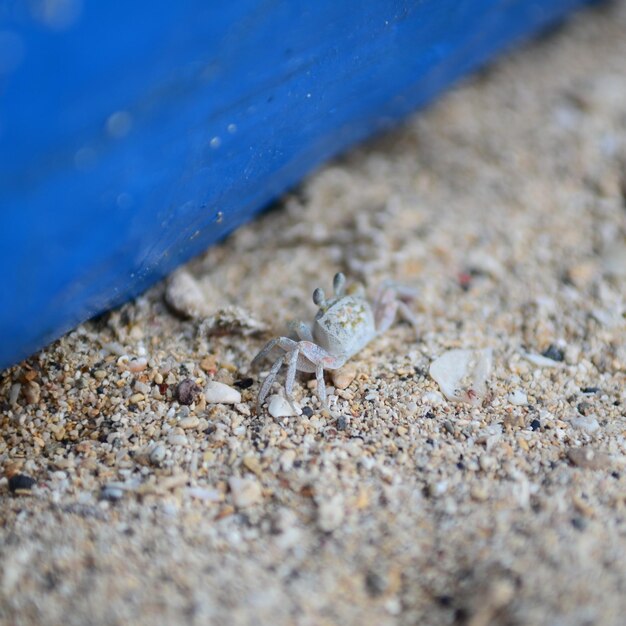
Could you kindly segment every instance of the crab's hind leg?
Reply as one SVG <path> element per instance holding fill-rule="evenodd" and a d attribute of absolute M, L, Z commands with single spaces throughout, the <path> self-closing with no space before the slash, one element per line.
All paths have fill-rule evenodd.
<path fill-rule="evenodd" d="M 377 333 L 382 333 L 389 329 L 398 315 L 412 325 L 417 334 L 417 319 L 407 304 L 407 302 L 413 300 L 417 295 L 417 291 L 408 287 L 395 284 L 396 283 L 387 283 L 382 286 L 380 290 L 374 306 L 374 313 L 376 329 Z"/>

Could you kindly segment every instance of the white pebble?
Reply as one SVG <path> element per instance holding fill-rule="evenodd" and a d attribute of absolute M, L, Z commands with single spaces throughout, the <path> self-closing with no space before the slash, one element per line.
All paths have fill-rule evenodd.
<path fill-rule="evenodd" d="M 168 280 L 165 293 L 165 299 L 172 309 L 185 317 L 195 319 L 207 316 L 210 313 L 208 304 L 199 284 L 191 274 L 185 270 L 177 270 Z"/>
<path fill-rule="evenodd" d="M 210 381 L 206 386 L 204 390 L 204 395 L 207 402 L 208 403 L 237 404 L 241 402 L 241 395 L 239 391 L 223 383 L 215 381 Z"/>
<path fill-rule="evenodd" d="M 260 483 L 255 478 L 244 478 L 232 477 L 228 480 L 233 502 L 237 508 L 245 508 L 261 502 L 262 498 L 262 491 Z"/>
<path fill-rule="evenodd" d="M 421 399 L 422 404 L 435 404 L 433 405 L 443 404 L 445 400 L 441 394 L 437 391 L 431 391 L 424 394 Z"/>
<path fill-rule="evenodd" d="M 587 415 L 585 416 L 575 417 L 570 420 L 571 425 L 575 428 L 579 429 L 591 434 L 597 431 L 600 427 L 598 420 L 592 415 Z"/>
<path fill-rule="evenodd" d="M 167 440 L 170 445 L 186 445 L 188 441 L 186 436 L 182 434 L 175 432 L 171 432 L 168 436 Z"/>
<path fill-rule="evenodd" d="M 155 465 L 159 465 L 165 458 L 166 454 L 166 450 L 164 446 L 160 444 L 157 444 L 150 453 L 149 458 L 151 463 Z"/>
<path fill-rule="evenodd" d="M 318 504 L 318 515 L 317 522 L 320 529 L 325 532 L 331 532 L 337 529 L 343 521 L 345 513 L 344 508 L 344 500 L 342 495 L 338 493 L 329 499 Z"/>
<path fill-rule="evenodd" d="M 430 366 L 429 372 L 432 378 L 436 381 L 444 395 L 449 400 L 479 404 L 486 393 L 486 383 L 492 369 L 492 350 L 488 348 L 481 350 L 464 350 L 458 349 L 447 351 L 433 362 Z"/>
<path fill-rule="evenodd" d="M 538 367 L 543 368 L 552 368 L 561 366 L 561 362 L 554 360 L 539 354 L 524 352 L 522 352 L 522 356 L 528 361 L 532 364 Z"/>
<path fill-rule="evenodd" d="M 509 402 L 514 405 L 521 406 L 528 404 L 528 399 L 527 395 L 522 389 L 517 389 L 509 393 L 507 397 Z"/>
<path fill-rule="evenodd" d="M 293 408 L 291 405 L 283 396 L 275 394 L 270 397 L 268 407 L 268 412 L 275 418 L 301 415 L 302 412 L 295 402 Z"/>

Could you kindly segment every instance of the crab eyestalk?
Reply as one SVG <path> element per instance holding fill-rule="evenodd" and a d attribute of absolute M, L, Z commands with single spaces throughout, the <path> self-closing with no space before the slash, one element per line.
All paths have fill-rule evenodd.
<path fill-rule="evenodd" d="M 325 305 L 326 301 L 324 291 L 320 288 L 316 288 L 313 293 L 313 301 L 315 305 L 321 308 Z"/>
<path fill-rule="evenodd" d="M 344 295 L 344 289 L 346 280 L 344 273 L 338 272 L 334 277 L 333 281 L 333 285 L 335 297 L 340 297 Z"/>

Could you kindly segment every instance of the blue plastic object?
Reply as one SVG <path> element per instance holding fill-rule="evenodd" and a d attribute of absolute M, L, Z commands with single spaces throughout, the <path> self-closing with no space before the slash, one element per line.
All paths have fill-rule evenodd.
<path fill-rule="evenodd" d="M 214 243 L 297 182 L 311 168 L 354 143 L 396 122 L 508 45 L 554 22 L 585 0 L 477 0 L 269 1 L 149 0 L 122 1 L 66 0 L 21 2 L 0 0 L 0 271 L 0 369 L 22 359 L 82 321 L 141 292 L 177 265 Z"/>

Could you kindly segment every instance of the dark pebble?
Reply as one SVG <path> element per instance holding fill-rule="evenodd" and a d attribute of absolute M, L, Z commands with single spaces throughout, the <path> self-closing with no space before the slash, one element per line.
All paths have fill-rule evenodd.
<path fill-rule="evenodd" d="M 387 584 L 383 576 L 373 571 L 369 571 L 366 575 L 365 579 L 365 583 L 367 590 L 371 596 L 379 596 L 383 594 L 387 588 Z"/>
<path fill-rule="evenodd" d="M 29 492 L 33 486 L 37 482 L 31 477 L 26 475 L 20 474 L 15 474 L 9 478 L 8 483 L 9 488 L 12 493 L 22 493 Z"/>
<path fill-rule="evenodd" d="M 580 517 L 574 517 L 576 518 L 572 518 L 571 522 L 573 527 L 577 530 L 582 531 L 587 527 L 587 523 L 586 520 Z"/>
<path fill-rule="evenodd" d="M 612 473 L 611 471 L 611 476 L 615 479 L 619 479 L 620 477 L 620 476 L 619 472 L 615 471 L 613 471 Z"/>
<path fill-rule="evenodd" d="M 545 357 L 555 361 L 560 362 L 564 360 L 564 352 L 559 348 L 553 344 L 552 344 L 541 354 Z"/>
<path fill-rule="evenodd" d="M 435 413 L 431 410 L 430 410 L 425 414 L 425 418 L 430 419 L 435 419 Z"/>
<path fill-rule="evenodd" d="M 540 430 L 541 424 L 539 420 L 537 419 L 533 419 L 531 422 L 530 426 L 533 431 L 535 431 Z"/>
<path fill-rule="evenodd" d="M 584 394 L 594 394 L 599 392 L 602 390 L 598 387 L 592 386 L 590 387 L 585 387 L 581 388 L 581 392 Z"/>
<path fill-rule="evenodd" d="M 590 403 L 586 402 L 582 402 L 577 405 L 577 409 L 580 414 L 585 416 L 589 414 L 590 413 L 592 409 L 592 405 Z"/>
<path fill-rule="evenodd" d="M 251 387 L 254 383 L 254 379 L 252 378 L 246 378 L 239 380 L 234 383 L 234 386 L 240 389 L 247 389 Z"/>
<path fill-rule="evenodd" d="M 345 417 L 344 416 L 340 416 L 337 420 L 337 426 L 336 424 L 337 429 L 342 431 L 346 429 L 347 425 L 347 421 Z"/>
<path fill-rule="evenodd" d="M 177 385 L 175 397 L 181 405 L 191 405 L 200 393 L 202 389 L 192 379 L 186 378 Z"/>
<path fill-rule="evenodd" d="M 307 417 L 311 417 L 314 413 L 313 409 L 311 407 L 307 406 L 306 406 L 302 408 L 302 413 Z"/>

